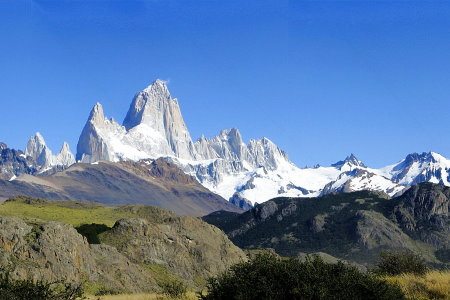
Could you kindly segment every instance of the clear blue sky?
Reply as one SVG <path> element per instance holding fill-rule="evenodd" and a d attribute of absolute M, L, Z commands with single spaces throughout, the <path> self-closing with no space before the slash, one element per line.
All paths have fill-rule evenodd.
<path fill-rule="evenodd" d="M 290 158 L 300 166 L 318 163 L 327 165 L 353 152 L 369 165 L 380 166 L 399 160 L 410 152 L 434 150 L 450 157 L 450 2 L 416 1 L 353 1 L 156 1 L 38 1 L 0 0 L 0 99 L 1 119 L 0 140 L 16 148 L 23 148 L 29 136 L 39 130 L 55 152 L 66 139 L 75 151 L 78 137 L 94 103 L 99 100 L 104 106 L 106 114 L 121 122 L 135 93 L 157 78 L 168 80 L 172 95 L 179 99 L 184 117 L 193 137 L 216 135 L 221 128 L 239 127 L 245 140 L 267 136 L 288 152 Z"/>

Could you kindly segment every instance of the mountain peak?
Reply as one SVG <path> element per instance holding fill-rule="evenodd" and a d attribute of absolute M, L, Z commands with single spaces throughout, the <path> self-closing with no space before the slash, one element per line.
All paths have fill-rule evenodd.
<path fill-rule="evenodd" d="M 75 163 L 75 158 L 71 151 L 70 152 L 70 147 L 68 143 L 64 142 L 59 153 L 58 154 L 54 159 L 54 165 L 60 166 L 67 167 Z"/>
<path fill-rule="evenodd" d="M 238 143 L 242 143 L 242 137 L 240 131 L 236 128 L 233 128 L 229 129 L 225 129 L 220 132 L 220 138 L 223 139 L 230 141 L 235 141 Z"/>
<path fill-rule="evenodd" d="M 403 163 L 410 164 L 416 162 L 422 163 L 427 162 L 431 162 L 436 163 L 441 162 L 445 162 L 448 160 L 440 154 L 436 152 L 430 151 L 431 152 L 427 152 L 417 153 L 418 152 L 408 154 L 405 159 Z"/>
<path fill-rule="evenodd" d="M 51 165 L 53 161 L 53 157 L 51 151 L 47 146 L 45 141 L 42 135 L 37 131 L 36 134 L 30 138 L 26 146 L 25 155 L 30 156 L 36 161 L 39 166 L 47 167 Z"/>
<path fill-rule="evenodd" d="M 46 145 L 45 139 L 44 138 L 40 132 L 36 132 L 34 136 L 31 137 L 31 139 L 32 139 L 38 143 L 42 145 Z"/>
<path fill-rule="evenodd" d="M 96 123 L 100 121 L 104 121 L 105 117 L 103 107 L 101 103 L 97 102 L 93 107 L 90 113 L 89 120 L 94 123 Z"/>
<path fill-rule="evenodd" d="M 341 170 L 349 168 L 349 169 L 353 169 L 355 167 L 359 167 L 366 168 L 366 165 L 361 161 L 352 153 L 349 155 L 343 160 L 331 165 L 331 166 Z"/>

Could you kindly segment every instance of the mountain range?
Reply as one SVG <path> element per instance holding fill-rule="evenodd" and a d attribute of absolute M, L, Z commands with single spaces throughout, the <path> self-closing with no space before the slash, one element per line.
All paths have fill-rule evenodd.
<path fill-rule="evenodd" d="M 399 195 L 411 186 L 423 182 L 430 182 L 450 186 L 450 161 L 438 153 L 432 152 L 410 154 L 397 163 L 378 169 L 370 168 L 352 154 L 343 160 L 329 166 L 317 166 L 310 168 L 300 168 L 290 161 L 286 153 L 270 140 L 266 138 L 252 139 L 246 144 L 237 128 L 223 130 L 216 136 L 211 138 L 201 137 L 197 140 L 193 141 L 182 116 L 178 100 L 172 97 L 165 81 L 157 80 L 149 86 L 135 95 L 124 120 L 121 124 L 105 116 L 101 103 L 95 104 L 81 133 L 77 146 L 77 152 L 75 156 L 71 153 L 68 143 L 64 143 L 60 152 L 55 156 L 48 147 L 42 135 L 38 133 L 30 139 L 24 152 L 8 148 L 5 144 L 1 144 L 0 177 L 5 180 L 15 180 L 22 174 L 38 175 L 53 174 L 76 164 L 96 164 L 100 162 L 116 163 L 129 161 L 133 162 L 146 161 L 150 163 L 159 158 L 181 169 L 184 173 L 193 177 L 205 188 L 244 209 L 249 209 L 256 203 L 260 203 L 276 197 L 315 197 L 329 194 L 365 190 L 382 192 L 391 197 Z"/>

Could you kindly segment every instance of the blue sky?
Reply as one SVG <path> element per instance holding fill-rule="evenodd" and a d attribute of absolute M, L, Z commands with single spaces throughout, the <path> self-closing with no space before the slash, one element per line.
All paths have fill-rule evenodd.
<path fill-rule="evenodd" d="M 15 148 L 24 148 L 27 140 L 35 131 L 40 131 L 55 152 L 66 139 L 74 150 L 83 126 L 94 103 L 100 100 L 108 116 L 122 122 L 134 94 L 157 78 L 168 80 L 172 95 L 179 99 L 184 117 L 193 137 L 216 135 L 222 128 L 238 127 L 245 140 L 267 136 L 287 152 L 292 160 L 300 166 L 332 163 L 352 152 L 371 166 L 380 166 L 397 161 L 409 153 L 433 150 L 450 157 L 450 2 L 412 1 L 204 1 L 38 1 L 0 0 L 0 96 L 1 118 L 0 140 Z"/>

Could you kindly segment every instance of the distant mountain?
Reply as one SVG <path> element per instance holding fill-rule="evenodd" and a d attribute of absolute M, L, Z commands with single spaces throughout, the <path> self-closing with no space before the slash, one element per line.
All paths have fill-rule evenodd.
<path fill-rule="evenodd" d="M 240 213 L 240 209 L 219 196 L 211 192 L 199 184 L 196 179 L 186 174 L 176 166 L 161 159 L 157 160 L 146 160 L 138 162 L 120 162 L 116 163 L 104 162 L 91 164 L 77 163 L 62 171 L 47 175 L 34 176 L 30 175 L 23 175 L 12 181 L 0 180 L 0 200 L 21 195 L 56 200 L 74 200 L 91 201 L 111 205 L 138 204 L 157 206 L 168 209 L 182 215 L 201 216 L 219 210 L 228 210 Z"/>
<path fill-rule="evenodd" d="M 450 161 L 438 153 L 432 152 L 424 153 L 420 154 L 416 153 L 410 154 L 403 160 L 396 164 L 380 169 L 379 172 L 390 178 L 394 182 L 405 185 L 412 185 L 424 182 L 440 183 L 447 186 L 450 186 Z"/>
<path fill-rule="evenodd" d="M 394 182 L 387 178 L 369 171 L 366 169 L 361 169 L 357 168 L 352 170 L 341 173 L 336 180 L 331 182 L 326 185 L 321 192 L 321 196 L 332 193 L 347 193 L 355 191 L 360 191 L 364 190 L 381 192 L 385 193 L 389 196 L 394 196 L 402 192 L 405 188 L 405 187 Z"/>
<path fill-rule="evenodd" d="M 41 172 L 52 168 L 59 168 L 57 167 L 65 168 L 75 163 L 75 157 L 71 152 L 68 143 L 64 142 L 62 147 L 60 151 L 57 155 L 53 155 L 52 151 L 50 149 L 47 145 L 42 135 L 38 132 L 29 139 L 24 155 L 32 157 L 41 170 Z"/>
<path fill-rule="evenodd" d="M 36 162 L 32 157 L 26 155 L 23 151 L 9 148 L 5 143 L 0 143 L 0 179 L 7 180 L 14 180 L 18 176 L 25 174 L 34 174 L 38 171 L 39 167 Z"/>
<path fill-rule="evenodd" d="M 165 81 L 157 80 L 141 91 L 137 92 L 122 123 L 106 117 L 101 103 L 95 104 L 80 135 L 77 147 L 76 161 L 85 163 L 137 161 L 161 158 L 172 164 L 177 165 L 183 172 L 196 178 L 199 183 L 212 192 L 217 194 L 239 207 L 248 209 L 257 203 L 261 203 L 276 197 L 315 197 L 326 194 L 367 190 L 382 192 L 391 197 L 401 194 L 410 186 L 423 182 L 440 183 L 450 187 L 450 161 L 435 152 L 409 154 L 406 158 L 399 162 L 380 169 L 370 168 L 353 154 L 329 166 L 316 166 L 312 168 L 300 168 L 290 161 L 287 154 L 273 142 L 267 138 L 244 140 L 239 130 L 235 128 L 222 130 L 218 135 L 211 138 L 201 137 L 194 142 L 183 118 L 178 100 L 171 95 Z M 51 174 L 65 169 L 76 162 L 66 142 L 59 153 L 55 156 L 45 143 L 43 136 L 38 133 L 28 141 L 24 156 L 33 158 L 37 172 L 25 172 L 29 174 Z M 12 178 L 13 171 L 5 172 L 3 178 Z M 18 171 L 15 176 L 24 172 Z"/>
<path fill-rule="evenodd" d="M 393 250 L 406 249 L 423 255 L 429 262 L 443 265 L 448 262 L 440 259 L 436 253 L 450 251 L 450 188 L 430 183 L 422 183 L 407 190 L 403 195 L 388 200 L 384 194 L 365 191 L 327 195 L 319 199 L 291 198 L 278 198 L 257 205 L 252 209 L 242 214 L 227 212 L 215 212 L 202 219 L 222 229 L 236 245 L 246 249 L 265 248 L 272 248 L 281 255 L 295 256 L 303 253 L 324 252 L 339 258 L 362 264 L 373 263 L 381 251 L 389 249 Z"/>

